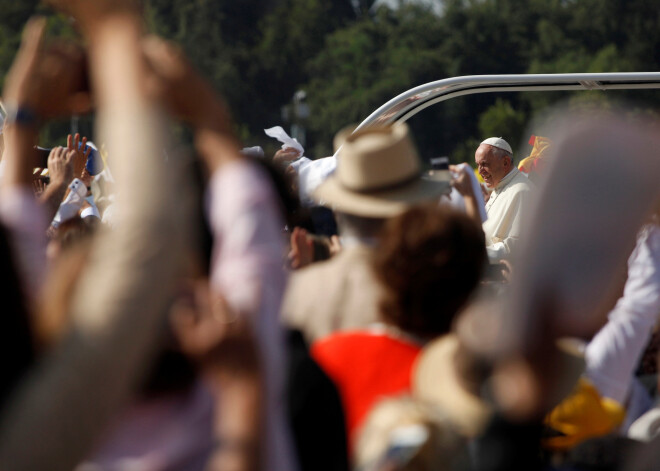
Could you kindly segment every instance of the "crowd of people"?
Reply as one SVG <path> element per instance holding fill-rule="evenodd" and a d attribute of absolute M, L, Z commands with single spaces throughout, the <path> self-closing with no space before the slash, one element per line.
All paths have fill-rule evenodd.
<path fill-rule="evenodd" d="M 278 127 L 266 131 L 285 144 L 273 157 L 239 143 L 224 101 L 172 43 L 146 34 L 140 12 L 131 0 L 52 0 L 55 7 L 73 18 L 85 45 L 47 39 L 45 19 L 31 18 L 3 89 L 0 176 L 0 246 L 3 318 L 0 394 L 0 468 L 15 470 L 255 471 L 554 470 L 660 470 L 656 353 L 651 348 L 660 312 L 660 158 L 657 123 L 631 123 L 614 116 L 567 115 L 544 137 L 533 137 L 533 152 L 517 166 L 512 147 L 503 137 L 487 137 L 475 151 L 474 165 L 423 164 L 406 124 L 339 130 L 333 157 L 312 159 Z M 48 120 L 95 111 L 95 138 L 73 134 L 54 149 L 39 148 L 39 127 Z M 171 136 L 173 122 L 184 122 L 193 132 L 194 149 L 184 152 Z"/>

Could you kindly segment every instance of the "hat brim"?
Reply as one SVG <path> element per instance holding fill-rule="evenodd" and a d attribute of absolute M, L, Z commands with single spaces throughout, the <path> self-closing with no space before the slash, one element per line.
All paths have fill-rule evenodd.
<path fill-rule="evenodd" d="M 584 356 L 584 352 L 580 346 L 584 344 L 582 340 L 566 337 L 556 339 L 555 344 L 559 354 L 557 359 L 561 373 L 555 383 L 554 388 L 548 398 L 550 406 L 553 407 L 561 402 L 572 392 L 586 368 L 586 361 Z"/>
<path fill-rule="evenodd" d="M 475 437 L 481 434 L 490 419 L 493 411 L 490 405 L 477 396 L 470 392 L 461 385 L 454 366 L 455 357 L 459 344 L 458 339 L 454 334 L 449 334 L 431 343 L 418 358 L 413 371 L 413 395 L 440 407 L 466 437 Z"/>
<path fill-rule="evenodd" d="M 455 368 L 455 358 L 459 345 L 458 337 L 454 334 L 448 334 L 429 344 L 418 358 L 414 366 L 412 376 L 412 385 L 413 395 L 440 407 L 467 437 L 476 437 L 482 433 L 493 413 L 493 407 L 485 401 L 462 386 Z M 585 368 L 584 354 L 578 350 L 573 339 L 559 338 L 556 343 L 562 373 L 550 400 L 553 408 L 572 392 Z"/>
<path fill-rule="evenodd" d="M 342 186 L 338 181 L 335 175 L 332 175 L 317 188 L 313 194 L 314 199 L 320 204 L 345 213 L 366 217 L 376 217 L 380 218 L 396 216 L 415 204 L 431 200 L 449 192 L 451 188 L 449 182 L 441 182 L 419 178 L 403 186 L 391 189 L 362 193 L 349 190 Z"/>

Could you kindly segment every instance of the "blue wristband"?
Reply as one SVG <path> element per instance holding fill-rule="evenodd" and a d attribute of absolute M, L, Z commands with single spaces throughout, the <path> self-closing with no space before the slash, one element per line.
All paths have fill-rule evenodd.
<path fill-rule="evenodd" d="M 5 119 L 5 124 L 17 124 L 22 126 L 31 127 L 37 127 L 39 123 L 37 115 L 31 108 L 18 106 L 20 107 L 13 108 L 15 107 L 8 107 L 7 111 L 7 115 Z"/>

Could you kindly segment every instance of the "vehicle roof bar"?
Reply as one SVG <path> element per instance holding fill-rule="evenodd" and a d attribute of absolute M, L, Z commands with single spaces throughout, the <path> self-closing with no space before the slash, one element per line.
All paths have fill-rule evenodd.
<path fill-rule="evenodd" d="M 401 94 L 384 104 L 365 119 L 355 130 L 373 125 L 388 124 L 397 121 L 404 122 L 431 105 L 456 97 L 481 93 L 533 91 L 590 90 L 655 89 L 660 88 L 660 72 L 633 72 L 626 73 L 549 74 L 493 75 L 464 76 L 449 78 L 424 84 L 413 88 Z"/>

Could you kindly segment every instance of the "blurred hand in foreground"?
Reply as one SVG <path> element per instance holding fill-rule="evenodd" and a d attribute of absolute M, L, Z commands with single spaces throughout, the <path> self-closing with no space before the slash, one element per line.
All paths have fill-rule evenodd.
<path fill-rule="evenodd" d="M 222 296 L 212 293 L 206 280 L 192 282 L 188 298 L 183 298 L 176 302 L 172 309 L 171 324 L 176 338 L 183 353 L 198 361 L 212 380 L 227 381 L 237 377 L 254 376 L 259 374 L 257 348 L 253 336 L 252 327 L 247 317 L 233 310 Z"/>
<path fill-rule="evenodd" d="M 181 48 L 174 44 L 155 36 L 149 36 L 143 42 L 143 52 L 148 67 L 147 90 L 153 97 L 167 106 L 171 113 L 197 127 L 219 127 L 228 134 L 232 134 L 229 116 L 222 101 L 205 78 L 196 71 L 185 56 Z"/>
<path fill-rule="evenodd" d="M 231 118 L 223 101 L 206 80 L 191 65 L 179 47 L 155 36 L 151 36 L 142 41 L 142 50 L 147 66 L 146 89 L 152 99 L 164 104 L 174 116 L 187 122 L 195 129 L 195 146 L 198 154 L 212 173 L 225 163 L 242 158 L 239 142 L 234 132 Z"/>
<path fill-rule="evenodd" d="M 218 470 L 255 471 L 259 469 L 262 434 L 262 417 L 263 387 L 260 370 L 258 349 L 248 317 L 233 310 L 222 296 L 212 293 L 207 279 L 192 281 L 188 298 L 182 297 L 172 309 L 171 325 L 182 351 L 200 364 L 202 372 L 212 387 L 217 386 L 220 394 L 216 396 L 216 421 L 214 425 L 214 433 L 217 445 L 206 465 L 206 470 Z"/>
<path fill-rule="evenodd" d="M 42 120 L 63 116 L 87 113 L 91 107 L 91 99 L 86 84 L 86 69 L 84 53 L 78 46 L 62 41 L 46 46 L 44 40 L 46 23 L 44 18 L 34 18 L 29 21 L 24 31 L 22 42 L 14 62 L 6 78 L 3 97 L 9 108 L 27 108 Z"/>

